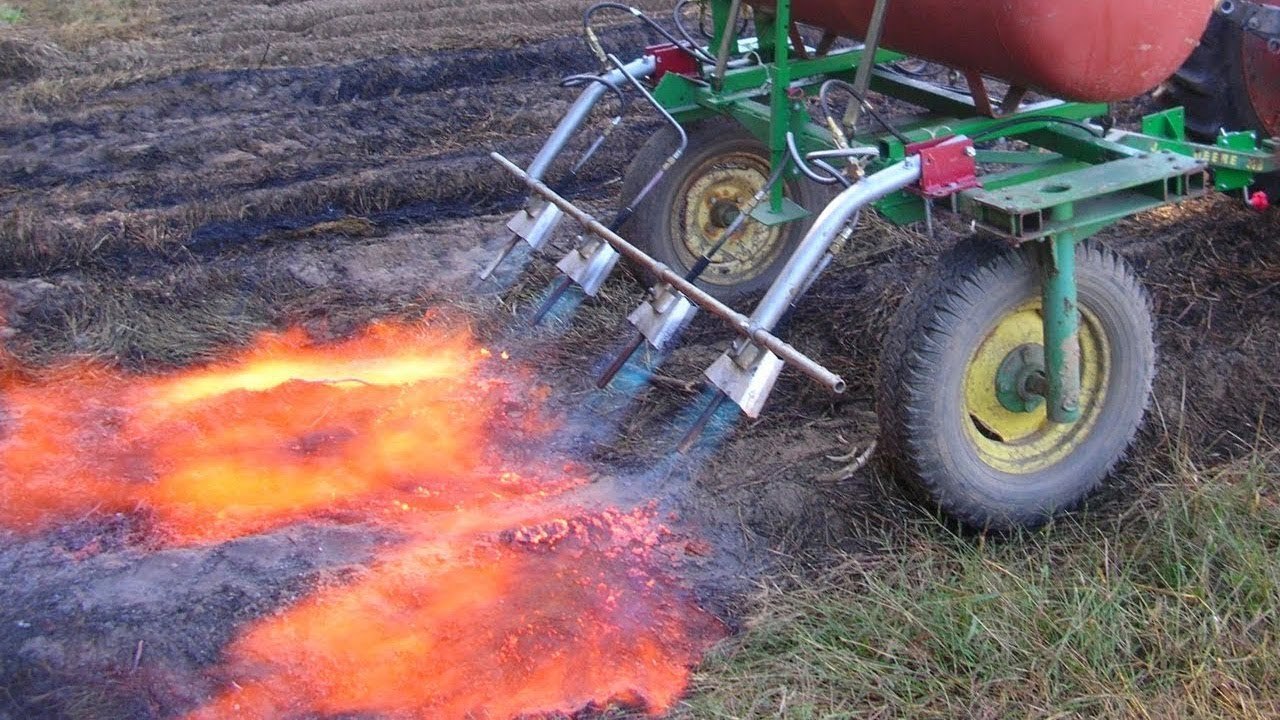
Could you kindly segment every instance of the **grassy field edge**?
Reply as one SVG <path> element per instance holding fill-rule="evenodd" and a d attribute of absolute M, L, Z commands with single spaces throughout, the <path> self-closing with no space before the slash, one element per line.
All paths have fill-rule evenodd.
<path fill-rule="evenodd" d="M 1074 517 L 1037 533 L 996 540 L 957 536 L 930 518 L 918 519 L 882 538 L 884 550 L 867 557 L 851 557 L 816 580 L 802 577 L 761 590 L 747 632 L 712 656 L 697 676 L 685 718 L 1009 717 L 1274 717 L 1280 714 L 1280 668 L 1275 617 L 1280 616 L 1280 507 L 1276 493 L 1280 455 L 1272 448 L 1214 469 L 1202 468 L 1178 452 L 1164 471 L 1147 467 L 1138 498 L 1119 511 Z"/>

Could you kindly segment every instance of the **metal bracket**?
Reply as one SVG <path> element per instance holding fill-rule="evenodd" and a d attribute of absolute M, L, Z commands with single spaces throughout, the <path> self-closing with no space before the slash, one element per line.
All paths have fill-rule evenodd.
<path fill-rule="evenodd" d="M 741 408 L 748 417 L 758 418 L 785 364 L 778 356 L 753 344 L 737 343 L 716 360 L 704 373 L 708 380 Z"/>
<path fill-rule="evenodd" d="M 1001 118 L 1016 113 L 1029 91 L 1026 87 L 1011 86 L 997 108 L 990 96 L 985 77 L 979 72 L 972 70 L 964 72 L 975 107 L 980 114 L 992 118 Z"/>
<path fill-rule="evenodd" d="M 578 284 L 588 296 L 595 296 L 617 264 L 621 256 L 610 244 L 598 238 L 594 237 L 584 242 L 564 256 L 557 266 L 564 274 Z"/>
<path fill-rule="evenodd" d="M 666 43 L 657 45 L 652 45 L 645 48 L 644 55 L 655 58 L 656 68 L 652 76 L 652 82 L 656 84 L 661 81 L 666 74 L 671 73 L 689 78 L 697 78 L 699 70 L 699 58 L 684 48 L 674 44 Z"/>
<path fill-rule="evenodd" d="M 521 238 L 535 250 L 539 250 L 546 245 L 554 231 L 563 217 L 563 213 L 557 207 L 540 200 L 530 204 L 519 212 L 508 222 L 507 227 L 510 231 Z"/>
<path fill-rule="evenodd" d="M 977 152 L 972 140 L 963 136 L 952 136 L 914 144 L 907 147 L 907 154 L 919 154 L 922 162 L 921 175 L 917 193 L 927 198 L 938 199 L 981 186 L 977 176 L 976 156 Z"/>
<path fill-rule="evenodd" d="M 664 283 L 656 287 L 648 298 L 628 316 L 628 320 L 639 331 L 652 347 L 659 351 L 664 350 L 683 330 L 692 320 L 699 308 L 668 284 Z"/>
<path fill-rule="evenodd" d="M 789 199 L 784 197 L 779 210 L 775 211 L 766 204 L 762 203 L 756 205 L 750 212 L 750 217 L 762 225 L 769 227 L 781 225 L 808 217 L 812 214 L 809 210 Z"/>
<path fill-rule="evenodd" d="M 521 240 L 525 241 L 534 251 L 540 250 L 549 240 L 563 218 L 563 212 L 558 208 L 544 201 L 531 199 L 526 207 L 520 210 L 507 224 L 507 228 L 512 234 L 510 239 L 495 258 L 479 274 L 480 279 L 485 280 L 489 279 L 503 263 L 515 250 Z"/>

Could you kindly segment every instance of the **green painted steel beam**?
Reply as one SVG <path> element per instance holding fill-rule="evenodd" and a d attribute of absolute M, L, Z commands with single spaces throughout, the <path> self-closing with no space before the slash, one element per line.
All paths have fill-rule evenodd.
<path fill-rule="evenodd" d="M 1011 151 L 979 150 L 975 156 L 975 161 L 979 164 L 1030 166 L 1047 164 L 1056 162 L 1062 159 L 1061 155 L 1054 153 L 1039 151 Z"/>
<path fill-rule="evenodd" d="M 1078 160 L 1095 164 L 1103 164 L 1111 161 L 1139 157 L 1150 153 L 1105 138 L 1085 129 L 1062 124 L 1053 123 L 1031 131 L 1015 133 L 1017 138 L 1038 147 Z"/>
<path fill-rule="evenodd" d="M 998 118 L 992 118 L 981 113 L 969 94 L 933 84 L 883 68 L 873 71 L 871 87 L 873 91 L 922 107 L 935 114 L 957 118 L 979 118 L 989 123 L 1002 122 L 1012 119 L 1044 114 L 1050 114 L 1080 120 L 1103 117 L 1109 114 L 1109 107 L 1102 103 L 1069 103 L 1055 100 L 1035 104 L 1016 113 Z"/>
<path fill-rule="evenodd" d="M 837 77 L 847 73 L 850 78 L 854 73 L 862 55 L 862 51 L 856 48 L 820 57 L 812 57 L 808 59 L 796 59 L 789 62 L 791 81 L 809 81 L 809 84 L 816 84 L 831 77 Z M 723 95 L 730 97 L 739 93 L 760 94 L 772 81 L 774 76 L 769 64 L 735 69 L 727 72 Z M 892 62 L 903 58 L 902 54 L 882 50 L 877 53 L 876 59 L 877 63 Z"/>
<path fill-rule="evenodd" d="M 1070 233 L 1063 233 L 1040 243 L 1042 276 L 1043 330 L 1047 386 L 1046 409 L 1048 417 L 1052 422 L 1064 424 L 1076 422 L 1080 417 L 1081 373 L 1081 355 L 1079 339 L 1080 316 L 1075 266 L 1076 237 Z M 1058 220 L 1065 223 L 1071 221 L 1074 210 L 1070 205 L 1060 205 L 1053 210 Z"/>
<path fill-rule="evenodd" d="M 1272 149 L 1259 149 L 1251 133 L 1223 136 L 1218 140 L 1226 144 L 1208 145 L 1167 139 L 1127 132 L 1117 133 L 1119 142 L 1146 151 L 1164 150 L 1192 157 L 1214 169 L 1216 190 L 1227 192 L 1248 187 L 1256 175 L 1280 171 L 1280 155 Z"/>
<path fill-rule="evenodd" d="M 1056 176 L 1061 174 L 1091 167 L 1091 164 L 1059 157 L 1055 161 L 1015 168 L 1001 172 L 984 175 L 982 179 L 982 190 L 990 192 L 1018 186 Z"/>
<path fill-rule="evenodd" d="M 1248 187 L 1256 175 L 1280 171 L 1280 145 L 1270 139 L 1259 141 L 1253 132 L 1222 133 L 1212 145 L 1188 141 L 1185 127 L 1185 109 L 1174 108 L 1143 117 L 1141 133 L 1118 131 L 1113 134 L 1119 142 L 1146 151 L 1165 150 L 1193 157 L 1215 170 L 1215 185 L 1218 190 L 1226 192 Z"/>
<path fill-rule="evenodd" d="M 1171 153 L 1158 153 L 1144 156 L 1121 159 L 1050 177 L 1041 182 L 1032 181 L 999 190 L 974 190 L 970 195 L 975 201 L 998 208 L 1006 212 L 1022 214 L 1038 211 L 1046 211 L 1060 205 L 1081 202 L 1102 195 L 1107 195 L 1131 189 L 1149 193 L 1157 199 L 1181 195 L 1180 191 L 1167 186 L 1166 181 L 1175 181 L 1203 169 L 1202 165 L 1193 159 Z"/>
<path fill-rule="evenodd" d="M 755 23 L 765 56 L 769 61 L 763 68 L 766 74 L 764 83 L 755 85 L 756 92 L 765 91 L 769 107 L 767 134 L 763 137 L 770 151 L 771 168 L 779 168 L 788 161 L 785 137 L 790 128 L 794 111 L 789 93 L 792 79 L 792 64 L 790 50 L 790 0 L 778 0 L 771 12 L 756 10 Z M 769 210 L 775 213 L 783 212 L 784 188 L 780 182 L 771 189 L 769 200 Z M 727 77 L 720 97 L 732 94 L 733 90 Z"/>
<path fill-rule="evenodd" d="M 1106 106 L 1092 103 L 1071 103 L 1060 101 L 1046 101 L 1029 106 L 1017 114 L 995 118 L 978 114 L 971 102 L 967 105 L 968 111 L 957 115 L 934 115 L 902 124 L 898 129 L 913 142 L 921 142 L 947 135 L 963 135 L 977 139 L 1020 138 L 1050 128 L 1063 126 L 1057 119 L 1082 122 L 1094 118 L 1106 111 Z M 853 140 L 860 144 L 885 143 L 894 150 L 887 159 L 894 161 L 901 159 L 906 149 L 886 131 L 858 136 Z M 947 93 L 941 91 L 938 97 L 943 99 L 942 104 L 955 109 L 946 99 Z"/>
<path fill-rule="evenodd" d="M 1171 153 L 1159 153 L 1090 165 L 1077 160 L 1040 166 L 1020 174 L 1008 173 L 995 182 L 984 179 L 984 187 L 960 193 L 957 202 L 958 208 L 975 219 L 987 230 L 1018 243 L 1080 231 L 1098 224 L 1107 224 L 1141 212 L 1202 195 L 1208 191 L 1202 165 L 1194 159 Z M 1057 213 L 1060 207 L 1070 207 L 1072 211 L 1068 219 Z"/>

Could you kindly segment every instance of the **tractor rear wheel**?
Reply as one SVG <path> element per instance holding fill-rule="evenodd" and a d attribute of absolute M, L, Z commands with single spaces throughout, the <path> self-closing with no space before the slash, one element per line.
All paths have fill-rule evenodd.
<path fill-rule="evenodd" d="M 1254 130 L 1267 137 L 1280 135 L 1280 56 L 1270 52 L 1267 41 L 1246 31 L 1215 13 L 1197 48 L 1185 64 L 1161 89 L 1161 99 L 1170 105 L 1186 107 L 1188 132 L 1197 140 L 1212 142 L 1221 131 Z"/>
<path fill-rule="evenodd" d="M 1081 328 L 1081 418 L 1072 424 L 1050 422 L 1041 398 L 1026 392 L 1026 379 L 1044 370 L 1040 248 L 1033 242 L 1016 249 L 974 237 L 941 257 L 936 269 L 898 313 L 884 347 L 879 371 L 877 407 L 881 428 L 881 446 L 906 488 L 950 517 L 981 531 L 1040 526 L 1058 512 L 1076 507 L 1099 485 L 1129 448 L 1146 413 L 1154 375 L 1153 323 L 1148 297 L 1121 257 L 1092 243 L 1081 244 L 1076 252 Z M 1020 395 L 1010 396 L 1011 377 Z"/>
<path fill-rule="evenodd" d="M 1162 86 L 1157 95 L 1165 105 L 1185 107 L 1187 134 L 1194 140 L 1212 144 L 1222 131 L 1254 130 L 1264 137 L 1280 136 L 1280 55 L 1270 52 L 1268 42 L 1215 13 L 1202 38 L 1200 44 L 1180 70 Z M 1256 176 L 1254 188 L 1274 195 L 1280 191 L 1280 172 Z"/>
<path fill-rule="evenodd" d="M 735 121 L 718 117 L 688 127 L 689 147 L 658 185 L 639 205 L 620 234 L 677 273 L 685 275 L 766 182 L 770 173 L 770 154 L 766 145 Z M 718 253 L 696 284 L 722 301 L 729 302 L 761 292 L 772 284 L 812 223 L 812 218 L 770 227 L 751 221 Z M 677 146 L 678 136 L 672 128 L 664 127 L 645 144 L 623 178 L 622 195 L 624 203 L 637 196 Z M 826 188 L 804 179 L 785 179 L 785 196 L 814 213 L 823 209 L 830 196 Z"/>

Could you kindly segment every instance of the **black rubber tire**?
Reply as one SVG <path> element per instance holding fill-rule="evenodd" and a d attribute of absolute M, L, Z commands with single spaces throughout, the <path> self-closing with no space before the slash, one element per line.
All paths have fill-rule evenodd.
<path fill-rule="evenodd" d="M 1213 142 L 1221 131 L 1257 130 L 1268 136 L 1262 122 L 1252 108 L 1247 89 L 1248 80 L 1243 69 L 1242 44 L 1245 32 L 1240 28 L 1215 13 L 1199 45 L 1184 65 L 1162 87 L 1159 93 L 1160 100 L 1168 107 L 1183 105 L 1186 110 L 1186 123 L 1189 136 L 1203 142 Z"/>
<path fill-rule="evenodd" d="M 1034 242 L 1016 250 L 983 238 L 970 238 L 949 251 L 898 312 L 884 346 L 879 370 L 877 399 L 882 451 L 905 488 L 920 500 L 972 529 L 999 531 L 1040 526 L 1059 512 L 1077 507 L 1100 484 L 1129 449 L 1144 418 L 1150 400 L 1155 364 L 1153 321 L 1149 299 L 1129 266 L 1117 254 L 1089 242 L 1077 248 L 1077 273 L 1081 307 L 1090 311 L 1105 335 L 1112 352 L 1104 399 L 1098 411 L 1096 425 L 1061 459 L 1031 474 L 1012 474 L 994 468 L 981 457 L 967 437 L 963 378 L 977 348 L 1002 316 L 1040 296 L 1039 254 Z"/>
<path fill-rule="evenodd" d="M 1156 94 L 1159 101 L 1167 107 L 1183 106 L 1186 111 L 1186 129 L 1191 140 L 1212 144 L 1222 131 L 1254 130 L 1263 138 L 1272 135 L 1254 109 L 1248 90 L 1249 79 L 1244 60 L 1245 30 L 1214 13 L 1200 44 L 1174 76 L 1164 83 Z M 1280 193 L 1280 172 L 1256 176 L 1252 189 L 1265 191 L 1274 198 Z"/>
<path fill-rule="evenodd" d="M 713 118 L 696 123 L 687 128 L 689 143 L 687 151 L 668 172 L 661 182 L 635 209 L 635 213 L 619 234 L 683 276 L 691 269 L 693 262 L 676 251 L 677 240 L 671 228 L 671 219 L 680 206 L 680 191 L 715 158 L 746 152 L 763 159 L 767 166 L 769 155 L 767 146 L 738 123 L 728 118 Z M 739 283 L 725 284 L 707 281 L 716 271 L 714 263 L 697 285 L 722 301 L 731 302 L 760 293 L 772 284 L 816 217 L 832 197 L 831 190 L 804 178 L 786 181 L 786 196 L 813 213 L 809 218 L 787 224 L 779 238 L 781 248 L 761 272 Z M 641 149 L 625 173 L 621 190 L 623 202 L 628 202 L 638 194 L 677 147 L 678 137 L 673 128 L 663 126 Z"/>

